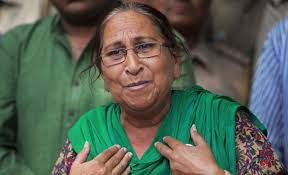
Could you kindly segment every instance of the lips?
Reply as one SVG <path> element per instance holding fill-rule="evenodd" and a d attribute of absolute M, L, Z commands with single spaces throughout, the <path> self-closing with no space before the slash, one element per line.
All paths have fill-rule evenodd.
<path fill-rule="evenodd" d="M 134 87 L 141 86 L 149 83 L 152 81 L 137 81 L 139 82 L 134 82 L 127 85 L 125 87 L 129 88 Z"/>

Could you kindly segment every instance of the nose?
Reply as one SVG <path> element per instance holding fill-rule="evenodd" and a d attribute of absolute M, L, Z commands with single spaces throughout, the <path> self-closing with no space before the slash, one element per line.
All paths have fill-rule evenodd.
<path fill-rule="evenodd" d="M 140 72 L 144 70 L 143 65 L 139 59 L 137 55 L 132 48 L 131 50 L 127 50 L 127 52 L 125 64 L 125 72 L 128 74 L 132 75 L 136 75 L 140 73 Z"/>

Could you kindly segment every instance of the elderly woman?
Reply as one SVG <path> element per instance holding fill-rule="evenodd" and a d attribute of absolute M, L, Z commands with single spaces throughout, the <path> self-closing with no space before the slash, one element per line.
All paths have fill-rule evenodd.
<path fill-rule="evenodd" d="M 278 174 L 285 173 L 283 169 L 262 131 L 264 128 L 248 110 L 229 98 L 213 94 L 197 86 L 183 91 L 171 91 L 172 81 L 179 76 L 180 69 L 179 47 L 176 43 L 174 34 L 166 18 L 158 11 L 146 5 L 135 3 L 121 3 L 101 19 L 100 29 L 96 32 L 94 65 L 98 68 L 107 88 L 112 94 L 116 103 L 96 108 L 87 113 L 70 129 L 66 143 L 55 166 L 52 174 L 86 175 L 111 174 L 150 174 L 154 175 L 165 174 L 215 174 L 219 175 L 230 174 Z"/>

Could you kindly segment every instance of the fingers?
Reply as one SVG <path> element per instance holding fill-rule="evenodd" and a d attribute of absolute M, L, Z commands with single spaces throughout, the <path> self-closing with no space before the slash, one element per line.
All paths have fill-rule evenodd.
<path fill-rule="evenodd" d="M 131 171 L 130 167 L 128 166 L 125 170 L 121 175 L 129 175 Z"/>
<path fill-rule="evenodd" d="M 191 144 L 185 144 L 186 146 L 193 147 L 193 145 Z"/>
<path fill-rule="evenodd" d="M 119 175 L 125 173 L 128 175 L 130 171 L 130 168 L 128 168 L 129 162 L 130 161 L 132 157 L 132 153 L 130 152 L 127 153 L 127 149 L 123 147 L 121 149 L 120 145 L 115 145 L 107 149 L 97 156 L 93 161 L 99 165 L 99 162 L 101 167 L 105 167 L 106 170 L 111 173 Z"/>
<path fill-rule="evenodd" d="M 105 150 L 93 159 L 100 162 L 104 164 L 115 154 L 119 151 L 120 147 L 120 145 L 116 145 L 112 146 Z"/>
<path fill-rule="evenodd" d="M 87 158 L 90 151 L 90 144 L 86 141 L 82 150 L 80 151 L 82 152 L 79 152 L 75 159 L 74 164 L 80 164 L 86 161 Z"/>
<path fill-rule="evenodd" d="M 170 148 L 174 149 L 178 148 L 176 147 L 183 144 L 179 141 L 169 136 L 167 136 L 163 138 L 164 142 L 168 144 Z"/>
<path fill-rule="evenodd" d="M 117 164 L 117 166 L 113 169 L 112 174 L 129 174 L 130 171 L 129 162 L 130 161 L 132 157 L 132 153 L 131 152 L 127 152 L 129 153 L 126 153 L 122 160 L 121 160 L 119 164 Z"/>
<path fill-rule="evenodd" d="M 111 170 L 119 164 L 127 152 L 127 149 L 123 147 L 104 164 L 108 167 L 110 168 L 108 169 L 112 169 Z M 126 167 L 123 168 L 123 169 L 124 170 Z"/>
<path fill-rule="evenodd" d="M 168 159 L 170 159 L 173 152 L 169 147 L 159 142 L 156 142 L 154 145 L 161 155 L 162 155 Z"/>
<path fill-rule="evenodd" d="M 194 142 L 196 146 L 206 144 L 205 140 L 203 138 L 198 132 L 196 128 L 195 124 L 193 124 L 190 130 L 190 134 L 192 139 Z"/>

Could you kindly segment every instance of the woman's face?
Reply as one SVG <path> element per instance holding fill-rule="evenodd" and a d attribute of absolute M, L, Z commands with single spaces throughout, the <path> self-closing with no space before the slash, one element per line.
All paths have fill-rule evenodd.
<path fill-rule="evenodd" d="M 111 92 L 116 102 L 120 103 L 121 106 L 132 111 L 145 111 L 163 104 L 161 103 L 169 103 L 170 93 L 170 88 L 174 78 L 178 77 L 180 72 L 179 63 L 180 61 L 178 57 L 173 56 L 167 47 L 160 47 L 160 55 L 150 58 L 140 58 L 135 54 L 133 50 L 129 50 L 126 56 L 126 60 L 120 64 L 108 67 L 101 63 L 102 73 L 106 88 Z M 117 14 L 107 21 L 103 31 L 103 48 L 101 52 L 102 54 L 118 48 L 131 48 L 139 44 L 151 42 L 165 43 L 164 39 L 157 28 L 149 18 L 141 14 L 131 10 L 129 10 Z"/>

